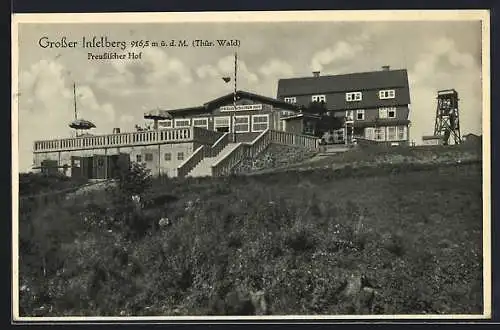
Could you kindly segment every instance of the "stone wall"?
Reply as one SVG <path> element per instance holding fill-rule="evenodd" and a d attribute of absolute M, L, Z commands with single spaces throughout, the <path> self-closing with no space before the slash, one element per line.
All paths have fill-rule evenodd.
<path fill-rule="evenodd" d="M 274 144 L 270 144 L 267 148 L 254 159 L 250 158 L 245 159 L 232 169 L 232 173 L 237 174 L 248 173 L 265 169 L 283 168 L 301 162 L 310 158 L 315 155 L 315 151 L 310 151 L 300 147 L 289 146 Z"/>

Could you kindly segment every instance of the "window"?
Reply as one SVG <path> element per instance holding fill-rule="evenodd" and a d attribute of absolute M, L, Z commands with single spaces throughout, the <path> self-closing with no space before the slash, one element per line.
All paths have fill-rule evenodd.
<path fill-rule="evenodd" d="M 150 162 L 153 161 L 153 154 L 151 153 L 146 153 L 145 156 L 145 160 L 146 162 Z"/>
<path fill-rule="evenodd" d="M 230 117 L 214 117 L 214 130 L 216 131 L 225 132 L 229 132 L 230 130 Z"/>
<path fill-rule="evenodd" d="M 196 127 L 201 127 L 207 129 L 208 129 L 208 118 L 194 118 L 193 121 L 193 126 Z"/>
<path fill-rule="evenodd" d="M 304 133 L 306 134 L 313 135 L 314 133 L 314 126 L 312 122 L 308 121 L 306 123 L 305 121 Z"/>
<path fill-rule="evenodd" d="M 387 128 L 388 132 L 387 131 L 388 136 L 387 140 L 392 141 L 397 140 L 397 127 L 389 127 Z"/>
<path fill-rule="evenodd" d="M 347 121 L 353 121 L 354 119 L 354 111 L 350 110 L 348 110 L 347 112 L 346 110 L 346 115 Z"/>
<path fill-rule="evenodd" d="M 176 119 L 175 122 L 175 128 L 188 127 L 190 126 L 190 119 Z"/>
<path fill-rule="evenodd" d="M 249 132 L 250 130 L 250 117 L 248 116 L 235 116 L 234 119 L 234 128 L 235 132 Z"/>
<path fill-rule="evenodd" d="M 173 125 L 172 120 L 164 120 L 166 121 L 161 121 L 158 123 L 160 127 L 167 128 L 172 128 Z"/>
<path fill-rule="evenodd" d="M 362 99 L 362 93 L 360 92 L 349 92 L 351 93 L 346 93 L 346 101 L 350 102 L 357 101 L 361 101 Z"/>
<path fill-rule="evenodd" d="M 142 162 L 142 155 L 136 155 L 136 162 L 140 162 L 138 163 Z"/>
<path fill-rule="evenodd" d="M 284 110 L 280 112 L 280 117 L 286 117 L 294 115 L 294 113 L 295 112 L 291 111 Z"/>
<path fill-rule="evenodd" d="M 324 95 L 313 95 L 312 98 L 312 102 L 326 102 L 326 96 Z"/>
<path fill-rule="evenodd" d="M 370 127 L 369 127 L 365 129 L 365 138 L 369 140 L 374 140 L 375 134 L 374 135 L 375 131 L 374 128 Z"/>
<path fill-rule="evenodd" d="M 296 97 L 285 97 L 284 100 L 284 102 L 288 103 L 292 103 L 292 104 L 297 102 Z"/>
<path fill-rule="evenodd" d="M 395 98 L 395 90 L 383 90 L 379 91 L 379 99 L 391 99 Z"/>
<path fill-rule="evenodd" d="M 184 160 L 184 153 L 182 152 L 178 152 L 177 156 L 177 160 Z"/>
<path fill-rule="evenodd" d="M 379 108 L 379 118 L 383 119 L 390 118 L 396 118 L 396 108 L 394 107 L 388 107 L 390 108 L 385 107 L 387 108 Z"/>
<path fill-rule="evenodd" d="M 398 129 L 398 139 L 400 140 L 404 140 L 406 139 L 405 128 L 404 126 L 399 126 Z"/>
<path fill-rule="evenodd" d="M 364 120 L 365 118 L 365 110 L 361 109 L 356 111 L 356 119 L 359 120 Z"/>
<path fill-rule="evenodd" d="M 169 152 L 167 153 L 165 153 L 164 156 L 164 160 L 167 161 L 171 161 L 171 153 Z"/>
<path fill-rule="evenodd" d="M 269 115 L 253 115 L 252 118 L 252 131 L 255 132 L 261 132 L 266 130 L 269 126 Z"/>
<path fill-rule="evenodd" d="M 384 141 L 385 139 L 385 128 L 378 127 L 374 129 L 374 132 L 375 140 L 380 141 Z"/>

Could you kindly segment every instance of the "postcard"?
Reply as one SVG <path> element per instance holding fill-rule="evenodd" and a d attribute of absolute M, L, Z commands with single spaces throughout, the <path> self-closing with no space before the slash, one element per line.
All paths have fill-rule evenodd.
<path fill-rule="evenodd" d="M 181 321 L 352 320 L 435 319 L 458 320 L 491 318 L 490 183 L 490 35 L 488 10 L 421 11 L 313 11 L 251 12 L 62 14 L 13 14 L 12 93 L 13 198 L 13 320 L 19 322 L 54 321 Z"/>

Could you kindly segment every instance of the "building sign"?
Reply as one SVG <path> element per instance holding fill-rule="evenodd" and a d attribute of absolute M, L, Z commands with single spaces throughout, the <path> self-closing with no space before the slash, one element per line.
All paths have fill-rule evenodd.
<path fill-rule="evenodd" d="M 237 105 L 236 107 L 236 111 L 248 111 L 261 110 L 263 109 L 263 105 L 261 104 L 250 104 L 248 105 Z M 233 111 L 234 110 L 234 106 L 232 105 L 228 106 L 224 106 L 220 107 L 220 111 L 223 112 Z"/>

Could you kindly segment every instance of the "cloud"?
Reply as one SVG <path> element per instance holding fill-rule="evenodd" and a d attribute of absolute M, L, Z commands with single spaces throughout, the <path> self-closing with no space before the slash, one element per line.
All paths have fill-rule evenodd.
<path fill-rule="evenodd" d="M 102 78 L 98 81 L 98 85 L 104 89 L 110 89 L 114 94 L 126 95 L 147 92 L 151 92 L 152 88 L 160 90 L 171 84 L 179 85 L 188 85 L 193 82 L 192 74 L 188 66 L 178 59 L 168 55 L 165 51 L 155 48 L 147 48 L 142 51 L 141 59 L 129 59 L 121 60 L 117 59 L 110 62 L 113 70 L 109 75 Z"/>
<path fill-rule="evenodd" d="M 203 65 L 195 70 L 198 77 L 202 79 L 209 78 L 215 78 L 219 76 L 220 76 L 220 74 L 218 70 L 212 66 L 210 65 Z"/>
<path fill-rule="evenodd" d="M 222 58 L 214 65 L 206 64 L 201 66 L 195 70 L 197 75 L 201 79 L 208 79 L 221 78 L 225 76 L 234 77 L 234 67 L 235 65 L 233 56 L 227 56 Z M 238 62 L 238 81 L 242 81 L 248 84 L 253 85 L 257 84 L 259 81 L 257 74 L 251 72 L 244 61 L 240 60 Z"/>
<path fill-rule="evenodd" d="M 459 110 L 462 135 L 471 132 L 482 134 L 480 129 L 482 120 L 481 115 L 482 94 L 481 77 L 481 69 L 470 53 L 459 51 L 453 39 L 445 38 L 439 38 L 430 42 L 427 47 L 409 70 L 410 91 L 413 105 L 410 114 L 412 125 L 411 136 L 417 143 L 421 143 L 422 136 L 433 134 L 435 115 L 437 90 L 446 89 L 456 89 L 459 95 Z"/>
<path fill-rule="evenodd" d="M 366 36 L 362 34 L 362 38 L 358 39 L 353 43 L 350 43 L 346 41 L 341 41 L 337 42 L 334 46 L 324 49 L 315 53 L 312 58 L 311 63 L 311 69 L 314 71 L 320 71 L 326 66 L 328 66 L 336 62 L 350 60 L 355 58 L 359 54 L 363 52 L 364 48 L 360 42 L 361 40 L 365 40 Z"/>
<path fill-rule="evenodd" d="M 263 64 L 260 68 L 259 71 L 260 74 L 266 77 L 288 77 L 293 75 L 294 71 L 292 66 L 288 63 L 284 61 L 276 59 L 272 59 Z"/>
<path fill-rule="evenodd" d="M 19 127 L 19 163 L 21 171 L 26 171 L 32 166 L 32 148 L 34 140 L 68 137 L 72 131 L 67 125 L 74 119 L 74 108 L 72 83 L 69 79 L 66 68 L 61 64 L 55 61 L 42 60 L 32 65 L 28 70 L 21 73 L 19 77 L 19 94 L 18 101 L 20 126 Z M 92 131 L 99 132 L 110 132 L 115 115 L 115 111 L 112 105 L 106 102 L 100 102 L 89 85 L 77 85 L 76 93 L 77 97 L 77 106 L 79 117 L 95 122 L 97 128 Z"/>

